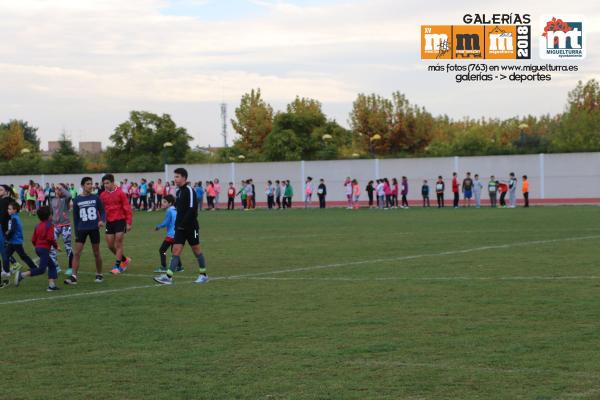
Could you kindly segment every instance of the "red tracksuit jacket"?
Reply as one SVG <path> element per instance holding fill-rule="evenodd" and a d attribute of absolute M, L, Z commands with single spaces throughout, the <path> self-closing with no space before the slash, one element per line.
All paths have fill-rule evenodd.
<path fill-rule="evenodd" d="M 119 187 L 116 187 L 114 191 L 110 192 L 105 190 L 100 194 L 100 198 L 105 209 L 107 222 L 112 222 L 120 220 L 125 220 L 128 225 L 132 225 L 132 211 L 126 195 Z"/>
<path fill-rule="evenodd" d="M 49 221 L 45 221 L 39 223 L 36 227 L 32 236 L 32 243 L 35 248 L 44 248 L 49 250 L 53 247 L 58 248 L 55 238 L 54 229 L 54 225 Z"/>

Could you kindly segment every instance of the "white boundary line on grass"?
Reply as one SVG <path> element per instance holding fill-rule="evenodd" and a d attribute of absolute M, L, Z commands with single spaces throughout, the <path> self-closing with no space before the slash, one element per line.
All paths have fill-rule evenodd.
<path fill-rule="evenodd" d="M 427 257 L 436 257 L 449 255 L 464 254 L 481 251 L 535 245 L 545 244 L 569 241 L 600 239 L 600 235 L 595 235 L 591 236 L 577 237 L 522 242 L 499 245 L 492 245 L 460 250 L 455 250 L 437 253 L 429 253 L 407 256 L 373 259 L 342 263 L 313 266 L 263 272 L 214 278 L 212 279 L 240 279 L 267 275 L 271 275 L 295 272 L 301 272 L 340 267 L 361 265 L 374 263 L 402 261 L 417 259 Z"/>
<path fill-rule="evenodd" d="M 386 262 L 401 261 L 417 259 L 428 257 L 436 257 L 449 255 L 464 254 L 481 251 L 535 245 L 555 243 L 569 241 L 575 241 L 600 239 L 600 235 L 542 240 L 477 247 L 468 249 L 448 251 L 436 253 L 430 253 L 407 256 L 373 259 L 342 263 L 329 264 L 270 271 L 238 275 L 215 277 L 211 278 L 211 281 L 229 280 L 237 280 L 262 276 L 298 272 L 302 272 L 334 268 Z M 134 290 L 152 288 L 163 286 L 159 284 L 153 285 L 144 285 L 113 289 L 83 292 L 61 295 L 32 298 L 0 302 L 0 305 L 10 305 L 49 300 L 117 293 Z M 186 281 L 178 285 L 192 284 L 195 281 Z"/>
<path fill-rule="evenodd" d="M 584 276 L 509 276 L 487 277 L 452 276 L 446 277 L 423 277 L 419 278 L 401 277 L 386 277 L 364 278 L 327 278 L 277 277 L 245 277 L 239 279 L 252 280 L 277 281 L 329 281 L 352 282 L 366 282 L 389 281 L 529 281 L 527 280 L 535 281 L 537 280 L 544 281 L 579 280 L 599 280 L 600 276 Z"/>

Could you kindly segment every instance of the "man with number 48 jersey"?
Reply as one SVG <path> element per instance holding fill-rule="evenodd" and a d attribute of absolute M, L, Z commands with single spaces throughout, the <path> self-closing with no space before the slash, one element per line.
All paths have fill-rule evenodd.
<path fill-rule="evenodd" d="M 96 264 L 96 275 L 95 282 L 100 284 L 103 280 L 102 269 L 102 260 L 99 247 L 100 239 L 100 235 L 99 228 L 103 226 L 106 218 L 103 205 L 98 195 L 92 194 L 93 186 L 93 182 L 91 177 L 84 177 L 81 182 L 82 190 L 82 194 L 77 196 L 73 202 L 73 209 L 74 225 L 76 236 L 76 240 L 72 265 L 72 273 L 70 277 L 63 282 L 71 286 L 77 284 L 77 275 L 80 263 L 80 259 L 83 248 L 87 238 L 89 237 L 91 242 Z"/>

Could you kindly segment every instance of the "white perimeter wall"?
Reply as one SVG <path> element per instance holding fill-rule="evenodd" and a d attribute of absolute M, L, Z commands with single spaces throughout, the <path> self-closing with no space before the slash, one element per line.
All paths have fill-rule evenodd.
<path fill-rule="evenodd" d="M 328 200 L 344 200 L 343 180 L 348 176 L 357 179 L 363 189 L 368 180 L 380 177 L 399 178 L 404 175 L 409 179 L 409 199 L 419 199 L 422 180 L 428 179 L 431 189 L 438 175 L 442 175 L 446 181 L 448 194 L 452 172 L 456 171 L 462 179 L 467 171 L 479 174 L 483 183 L 486 184 L 490 175 L 495 175 L 498 179 L 507 180 L 510 172 L 515 172 L 519 181 L 524 174 L 528 175 L 530 183 L 530 198 L 558 198 L 564 199 L 575 198 L 600 198 L 600 153 L 572 153 L 564 154 L 432 158 L 369 160 L 351 160 L 292 162 L 171 165 L 166 166 L 165 172 L 114 174 L 117 181 L 127 178 L 131 181 L 138 181 L 142 178 L 155 181 L 159 178 L 172 180 L 172 171 L 181 165 L 188 170 L 190 181 L 205 181 L 219 178 L 224 186 L 232 180 L 238 188 L 240 179 L 252 178 L 257 186 L 258 201 L 266 201 L 263 189 L 269 179 L 274 180 L 290 179 L 294 188 L 296 200 L 302 200 L 303 184 L 306 177 L 311 176 L 316 187 L 320 178 L 324 178 L 328 189 Z M 31 179 L 42 183 L 73 182 L 78 188 L 80 179 L 85 174 L 63 175 L 0 176 L 0 183 L 20 185 Z M 99 182 L 102 174 L 87 174 Z"/>

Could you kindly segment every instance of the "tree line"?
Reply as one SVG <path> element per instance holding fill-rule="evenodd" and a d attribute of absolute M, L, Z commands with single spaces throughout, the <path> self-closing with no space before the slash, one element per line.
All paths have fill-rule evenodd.
<path fill-rule="evenodd" d="M 232 146 L 212 153 L 190 146 L 191 137 L 185 128 L 178 126 L 168 114 L 159 115 L 143 111 L 131 111 L 128 120 L 118 125 L 110 137 L 111 144 L 103 154 L 84 157 L 76 152 L 67 135 L 63 133 L 59 142 L 59 149 L 46 159 L 42 157 L 37 130 L 25 121 L 15 120 L 0 124 L 0 167 L 4 174 L 68 173 L 81 172 L 139 172 L 160 171 L 165 163 L 201 163 L 218 162 L 319 160 L 377 157 L 384 158 L 440 156 L 461 156 L 600 151 L 600 84 L 594 79 L 585 83 L 581 81 L 569 92 L 564 111 L 556 115 L 526 116 L 504 119 L 490 118 L 453 120 L 446 115 L 434 116 L 423 107 L 412 104 L 401 92 L 395 92 L 389 98 L 376 94 L 358 94 L 348 118 L 349 130 L 323 112 L 321 103 L 315 99 L 297 97 L 281 111 L 275 112 L 272 107 L 263 97 L 260 88 L 243 95 L 231 121 L 237 137 Z"/>

